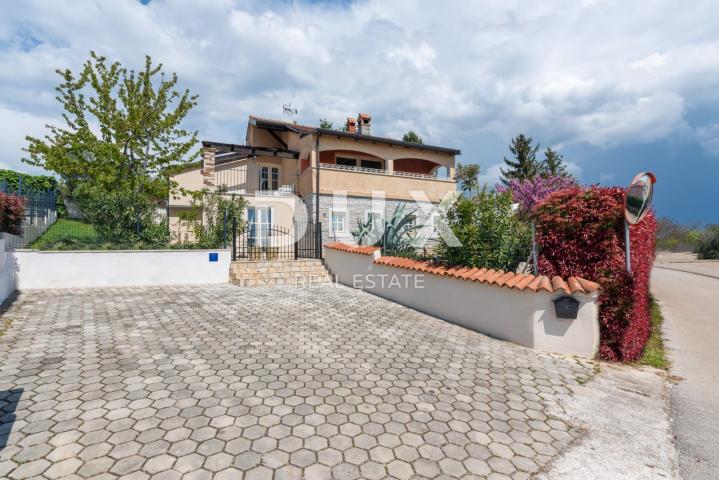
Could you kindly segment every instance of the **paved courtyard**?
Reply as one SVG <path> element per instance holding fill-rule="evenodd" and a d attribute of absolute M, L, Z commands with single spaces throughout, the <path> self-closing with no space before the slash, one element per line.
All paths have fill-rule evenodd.
<path fill-rule="evenodd" d="M 585 380 L 593 373 L 593 364 L 542 354 L 478 334 L 362 292 L 341 287 L 243 289 L 229 285 L 215 286 L 42 291 L 22 293 L 0 319 L 11 323 L 0 343 L 0 478 L 184 479 L 527 478 L 547 465 L 580 433 L 573 426 L 548 414 L 568 386 Z"/>

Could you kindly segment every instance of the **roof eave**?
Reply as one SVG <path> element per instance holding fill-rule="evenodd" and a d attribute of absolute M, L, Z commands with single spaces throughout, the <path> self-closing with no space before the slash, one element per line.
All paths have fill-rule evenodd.
<path fill-rule="evenodd" d="M 328 129 L 317 128 L 315 133 L 319 135 L 328 135 L 340 138 L 345 138 L 359 140 L 363 140 L 378 143 L 401 146 L 403 147 L 429 151 L 433 151 L 455 155 L 461 155 L 461 150 L 457 149 L 415 143 L 368 135 L 355 134 L 351 133 Z"/>

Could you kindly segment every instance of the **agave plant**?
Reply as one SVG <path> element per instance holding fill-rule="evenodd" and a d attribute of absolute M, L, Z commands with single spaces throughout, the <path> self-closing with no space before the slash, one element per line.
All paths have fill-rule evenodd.
<path fill-rule="evenodd" d="M 366 245 L 371 244 L 370 239 L 372 238 L 373 228 L 373 218 L 367 218 L 364 222 L 360 217 L 357 220 L 358 229 L 352 231 L 352 235 L 353 235 L 358 245 Z"/>
<path fill-rule="evenodd" d="M 411 223 L 415 220 L 415 210 L 405 213 L 405 205 L 399 205 L 395 209 L 392 215 L 389 219 L 384 221 L 382 226 L 377 225 L 372 218 L 368 218 L 364 221 L 358 218 L 358 228 L 352 232 L 358 244 L 363 245 L 371 245 L 380 246 L 384 252 L 406 252 L 413 248 L 412 244 L 414 237 L 411 233 L 422 227 Z M 382 232 L 381 236 L 377 236 L 375 232 L 377 227 L 382 228 Z"/>

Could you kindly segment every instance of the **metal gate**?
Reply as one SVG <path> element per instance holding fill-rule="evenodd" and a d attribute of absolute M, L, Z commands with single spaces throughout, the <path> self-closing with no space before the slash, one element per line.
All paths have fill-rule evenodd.
<path fill-rule="evenodd" d="M 294 229 L 275 225 L 254 222 L 247 225 L 239 231 L 233 224 L 232 249 L 232 260 L 258 261 L 263 260 L 291 260 L 301 258 L 321 258 L 321 224 L 310 223 L 295 225 Z"/>
<path fill-rule="evenodd" d="M 295 224 L 295 232 L 298 232 L 301 236 L 297 240 L 295 245 L 297 254 L 296 258 L 314 258 L 318 259 L 322 257 L 321 223 L 317 224 L 313 222 L 307 222 L 300 224 Z"/>

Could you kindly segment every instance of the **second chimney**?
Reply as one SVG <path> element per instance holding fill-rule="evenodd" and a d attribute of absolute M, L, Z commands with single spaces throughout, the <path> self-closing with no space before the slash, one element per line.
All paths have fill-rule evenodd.
<path fill-rule="evenodd" d="M 358 128 L 358 133 L 362 135 L 371 135 L 371 115 L 362 113 L 359 113 L 357 120 Z"/>
<path fill-rule="evenodd" d="M 349 117 L 348 116 L 346 123 L 346 131 L 349 133 L 357 133 L 356 122 L 355 118 Z"/>

